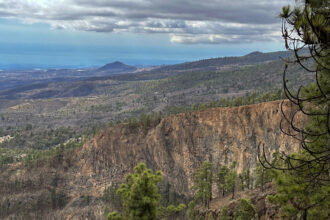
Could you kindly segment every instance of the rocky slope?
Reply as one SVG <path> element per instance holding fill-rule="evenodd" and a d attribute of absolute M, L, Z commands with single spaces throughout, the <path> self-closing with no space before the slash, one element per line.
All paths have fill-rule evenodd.
<path fill-rule="evenodd" d="M 219 197 L 212 200 L 208 209 L 203 206 L 199 206 L 195 209 L 197 218 L 198 219 L 208 220 L 209 219 L 218 219 L 220 215 L 221 211 L 225 206 L 228 207 L 228 215 L 233 218 L 235 210 L 240 200 L 241 199 L 248 198 L 254 204 L 257 216 L 259 220 L 281 219 L 278 207 L 267 200 L 267 195 L 274 195 L 276 191 L 274 186 L 271 184 L 267 184 L 262 192 L 260 188 L 251 189 L 243 191 L 237 192 L 234 199 L 229 195 L 225 197 Z"/>
<path fill-rule="evenodd" d="M 142 161 L 155 170 L 161 170 L 169 184 L 171 191 L 189 198 L 193 174 L 205 159 L 212 161 L 216 170 L 223 164 L 229 164 L 233 161 L 238 161 L 237 172 L 249 168 L 253 171 L 257 161 L 257 146 L 260 142 L 265 144 L 267 151 L 272 152 L 276 150 L 291 151 L 298 149 L 298 142 L 281 133 L 279 126 L 282 116 L 280 110 L 280 101 L 276 101 L 254 105 L 229 108 L 217 108 L 171 116 L 163 119 L 154 126 L 148 127 L 141 125 L 130 126 L 122 124 L 108 129 L 99 133 L 82 147 L 45 160 L 36 162 L 27 167 L 20 164 L 2 167 L 0 174 L 0 217 L 5 218 L 13 217 L 25 219 L 29 218 L 38 219 L 102 219 L 104 205 L 101 200 L 104 188 L 112 183 L 122 181 L 125 175 L 133 170 L 133 167 Z"/>

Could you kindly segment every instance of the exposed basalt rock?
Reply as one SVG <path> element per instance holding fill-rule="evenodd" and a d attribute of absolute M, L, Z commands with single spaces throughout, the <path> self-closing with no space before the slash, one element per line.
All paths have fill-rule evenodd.
<path fill-rule="evenodd" d="M 105 187 L 113 182 L 121 182 L 126 174 L 133 171 L 134 166 L 143 161 L 152 169 L 161 171 L 170 183 L 173 191 L 189 196 L 192 183 L 193 174 L 205 159 L 213 162 L 215 170 L 224 164 L 229 164 L 233 161 L 238 161 L 237 172 L 247 168 L 254 169 L 257 162 L 257 146 L 260 142 L 265 144 L 270 153 L 276 150 L 291 151 L 298 148 L 298 143 L 293 139 L 281 133 L 279 126 L 282 116 L 280 110 L 280 101 L 247 106 L 228 108 L 217 108 L 175 115 L 163 119 L 155 126 L 147 129 L 140 124 L 136 128 L 126 125 L 119 125 L 108 129 L 99 133 L 82 147 L 71 152 L 52 158 L 47 161 L 40 161 L 28 169 L 18 164 L 3 168 L 0 177 L 1 187 L 17 180 L 25 181 L 30 180 L 38 185 L 23 191 L 0 190 L 2 203 L 7 198 L 14 200 L 19 197 L 22 199 L 21 206 L 25 204 L 25 198 L 38 195 L 41 191 L 49 192 L 53 187 L 66 193 L 66 203 L 63 209 L 50 209 L 44 212 L 57 218 L 80 219 L 91 217 L 93 218 L 103 218 L 103 206 L 99 198 L 102 194 Z M 81 201 L 82 196 L 91 198 L 88 204 Z M 1 217 L 7 217 L 15 215 L 15 213 L 10 213 Z M 82 205 L 77 207 L 77 203 Z"/>

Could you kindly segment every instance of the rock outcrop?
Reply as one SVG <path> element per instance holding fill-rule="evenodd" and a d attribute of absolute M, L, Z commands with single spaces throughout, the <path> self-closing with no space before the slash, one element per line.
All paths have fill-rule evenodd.
<path fill-rule="evenodd" d="M 0 217 L 28 216 L 58 219 L 62 218 L 73 219 L 103 219 L 103 206 L 100 198 L 105 187 L 114 182 L 121 182 L 126 174 L 132 171 L 134 166 L 141 162 L 145 162 L 149 168 L 161 171 L 171 185 L 171 190 L 182 195 L 189 196 L 194 172 L 206 160 L 212 161 L 216 170 L 223 164 L 229 165 L 233 161 L 238 161 L 237 171 L 240 172 L 245 169 L 255 170 L 257 159 L 257 147 L 259 143 L 264 143 L 268 153 L 276 150 L 291 151 L 298 149 L 299 143 L 295 140 L 281 133 L 279 126 L 282 116 L 280 110 L 280 101 L 274 101 L 255 105 L 227 108 L 216 108 L 170 116 L 163 119 L 155 126 L 148 128 L 141 125 L 131 126 L 123 124 L 115 126 L 100 132 L 91 140 L 87 142 L 80 148 L 43 161 L 39 161 L 27 168 L 19 164 L 1 168 L 0 183 L 1 207 L 7 201 L 8 211 Z M 52 207 L 50 202 L 54 193 L 54 189 L 59 193 L 65 194 L 65 205 Z M 33 205 L 42 204 L 45 210 L 33 209 Z M 20 214 L 12 207 L 17 207 L 25 212 Z M 17 187 L 17 182 L 23 183 Z"/>

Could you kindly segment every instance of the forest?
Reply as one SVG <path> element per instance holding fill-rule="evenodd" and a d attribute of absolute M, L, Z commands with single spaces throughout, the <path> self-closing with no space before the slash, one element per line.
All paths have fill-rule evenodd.
<path fill-rule="evenodd" d="M 0 219 L 86 219 L 131 220 L 181 219 L 204 220 L 243 220 L 272 219 L 325 220 L 330 218 L 330 98 L 329 0 L 300 0 L 293 6 L 284 6 L 279 14 L 282 24 L 281 32 L 286 51 L 265 53 L 253 52 L 244 56 L 203 59 L 197 61 L 151 67 L 135 67 L 117 62 L 102 67 L 79 70 L 33 70 L 25 73 L 26 79 L 18 78 L 23 71 L 17 71 L 12 75 L 0 70 L 1 81 L 4 85 L 0 89 Z M 123 69 L 116 75 L 111 69 L 112 64 Z"/>

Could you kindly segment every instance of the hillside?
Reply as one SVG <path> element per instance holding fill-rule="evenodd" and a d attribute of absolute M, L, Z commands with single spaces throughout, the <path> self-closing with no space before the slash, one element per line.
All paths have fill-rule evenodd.
<path fill-rule="evenodd" d="M 126 73 L 131 72 L 138 70 L 142 71 L 143 67 L 139 69 L 133 66 L 130 66 L 117 61 L 112 63 L 107 64 L 102 67 L 98 68 L 67 69 L 46 69 L 8 70 L 0 71 L 0 91 L 2 91 L 9 95 L 17 91 L 22 91 L 40 88 L 44 88 L 53 83 L 65 83 L 78 81 L 82 81 L 96 77 L 107 77 L 113 75 Z M 11 99 L 13 97 L 9 96 Z"/>
<path fill-rule="evenodd" d="M 211 101 L 216 97 L 232 95 L 236 93 L 243 93 L 263 90 L 268 91 L 274 89 L 281 88 L 284 63 L 280 60 L 240 67 L 236 66 L 220 70 L 208 71 L 206 67 L 196 71 L 189 71 L 175 74 L 165 78 L 153 80 L 152 79 L 144 80 L 136 79 L 135 81 L 119 78 L 125 76 L 129 78 L 129 75 L 118 75 L 115 77 L 97 77 L 75 81 L 63 82 L 44 83 L 27 85 L 11 89 L 0 90 L 0 99 L 8 99 L 13 100 L 18 99 L 22 100 L 27 99 L 44 99 L 57 98 L 80 97 L 106 95 L 109 96 L 130 92 L 136 93 L 140 96 L 148 96 L 152 93 L 160 93 L 170 99 L 176 96 L 184 93 L 189 98 L 194 98 L 198 96 L 208 97 Z M 297 79 L 304 84 L 311 81 L 311 75 L 304 72 L 299 66 L 290 68 L 289 72 L 288 79 Z M 136 73 L 136 77 L 140 77 L 142 73 Z M 296 85 L 289 82 L 289 86 L 298 86 Z"/>
<path fill-rule="evenodd" d="M 67 70 L 39 70 L 15 73 L 10 79 L 17 79 L 28 80 L 24 86 L 4 89 L 0 89 L 0 137 L 11 137 L 0 143 L 0 150 L 4 153 L 0 157 L 0 163 L 8 160 L 7 156 L 14 158 L 19 154 L 25 154 L 29 151 L 35 150 L 42 154 L 48 150 L 53 150 L 57 146 L 66 142 L 92 136 L 101 128 L 124 121 L 131 121 L 140 120 L 145 114 L 153 114 L 166 115 L 181 112 L 191 111 L 188 109 L 202 109 L 206 106 L 233 106 L 256 103 L 284 98 L 279 92 L 279 88 L 282 88 L 282 76 L 284 64 L 278 57 L 288 55 L 287 52 L 264 53 L 254 52 L 245 56 L 239 57 L 207 59 L 184 64 L 190 66 L 187 71 L 180 70 L 180 65 L 173 65 L 169 71 L 161 70 L 167 66 L 138 71 L 133 74 L 136 79 L 132 81 L 131 74 L 121 74 L 104 76 L 108 73 L 95 69 Z M 307 83 L 311 81 L 311 75 L 306 73 L 296 66 L 289 69 L 288 82 L 290 87 L 298 86 L 292 82 Z M 125 66 L 126 65 L 115 61 L 111 67 Z M 1 82 L 12 74 L 7 73 L 4 78 L 0 78 L 0 85 L 7 84 Z M 64 77 L 55 82 L 52 77 Z M 38 84 L 30 83 L 34 80 L 38 80 Z M 151 76 L 146 80 L 141 80 L 146 76 Z M 87 77 L 90 73 L 94 77 Z"/>
<path fill-rule="evenodd" d="M 88 141 L 81 147 L 67 151 L 59 151 L 57 155 L 44 160 L 33 161 L 26 165 L 18 163 L 1 167 L 0 179 L 1 217 L 9 219 L 11 217 L 17 218 L 64 219 L 102 219 L 105 205 L 114 205 L 102 203 L 102 198 L 105 187 L 118 182 L 140 162 L 143 161 L 154 170 L 161 170 L 166 177 L 162 184 L 168 186 L 170 202 L 186 201 L 190 196 L 189 190 L 192 184 L 192 175 L 202 162 L 207 159 L 213 162 L 216 170 L 220 165 L 229 164 L 234 160 L 238 161 L 237 171 L 241 172 L 243 168 L 249 167 L 253 171 L 256 165 L 257 157 L 257 145 L 262 141 L 270 152 L 281 150 L 288 152 L 298 148 L 298 143 L 280 132 L 279 125 L 282 116 L 279 109 L 280 101 L 275 101 L 260 104 L 230 108 L 216 108 L 171 116 L 147 125 L 139 124 L 120 124 L 100 132 L 92 139 Z"/>
<path fill-rule="evenodd" d="M 153 68 L 147 71 L 142 71 L 137 74 L 130 74 L 111 76 L 113 80 L 114 79 L 125 81 L 150 80 L 164 79 L 168 77 L 177 75 L 184 72 L 198 72 L 227 70 L 236 67 L 241 67 L 279 60 L 282 58 L 284 59 L 290 57 L 292 54 L 286 51 L 281 51 L 277 52 L 272 52 L 268 53 L 254 52 L 243 56 L 231 57 L 223 57 L 207 59 L 189 62 L 182 63 L 173 65 L 167 65 Z"/>
<path fill-rule="evenodd" d="M 268 62 L 276 60 L 288 58 L 292 54 L 287 51 L 280 51 L 276 52 L 264 53 L 257 51 L 245 55 L 238 57 L 229 57 L 217 58 L 207 59 L 191 62 L 184 63 L 160 68 L 162 71 L 167 70 L 195 71 L 200 69 L 207 70 L 217 70 L 223 68 L 228 68 L 234 66 L 254 65 L 259 63 Z"/>
<path fill-rule="evenodd" d="M 239 202 L 240 199 L 244 199 L 249 198 L 256 208 L 256 212 L 258 217 L 263 220 L 277 219 L 281 219 L 279 212 L 278 207 L 267 200 L 267 195 L 275 195 L 276 191 L 275 187 L 271 184 L 267 184 L 263 192 L 259 187 L 252 189 L 247 189 L 243 191 L 237 192 L 235 197 L 233 200 L 230 195 L 220 198 L 216 198 L 211 201 L 209 210 L 202 206 L 198 206 L 196 215 L 200 216 L 200 218 L 204 220 L 204 219 L 208 220 L 212 217 L 216 219 L 220 216 L 221 211 L 225 206 L 228 207 L 230 216 L 233 217 L 234 215 L 235 208 Z"/>
<path fill-rule="evenodd" d="M 133 66 L 127 65 L 121 62 L 117 61 L 115 61 L 115 62 L 107 64 L 99 68 L 98 71 L 103 71 L 109 73 L 117 74 L 120 73 L 133 72 L 138 69 L 137 68 Z"/>
<path fill-rule="evenodd" d="M 197 84 L 205 84 L 211 81 L 218 81 L 225 76 L 225 80 L 222 83 L 229 81 L 234 81 L 247 71 L 249 76 L 253 73 L 253 79 L 258 79 L 265 82 L 268 89 L 271 81 L 280 82 L 283 69 L 280 59 L 289 57 L 291 53 L 282 51 L 269 53 L 254 52 L 244 56 L 238 57 L 229 57 L 208 59 L 174 65 L 170 65 L 152 68 L 149 70 L 139 70 L 138 72 L 136 67 L 127 65 L 117 61 L 112 63 L 107 64 L 97 69 L 65 70 L 43 70 L 29 71 L 7 72 L 0 72 L 0 98 L 5 99 L 31 99 L 69 97 L 79 97 L 104 94 L 108 95 L 114 92 L 122 90 L 122 87 L 113 88 L 113 83 L 133 87 L 137 82 L 139 87 L 144 86 L 144 80 L 171 79 L 177 77 L 186 79 L 192 77 Z M 265 75 L 274 75 L 271 80 L 261 78 Z M 302 72 L 300 69 L 294 77 L 301 76 Z M 181 88 L 176 84 L 170 86 L 176 89 Z M 246 89 L 244 85 L 240 85 L 240 90 Z M 260 85 L 256 85 L 255 89 L 258 90 Z M 230 83 L 227 87 L 233 86 Z M 238 76 L 237 72 L 242 72 Z"/>

